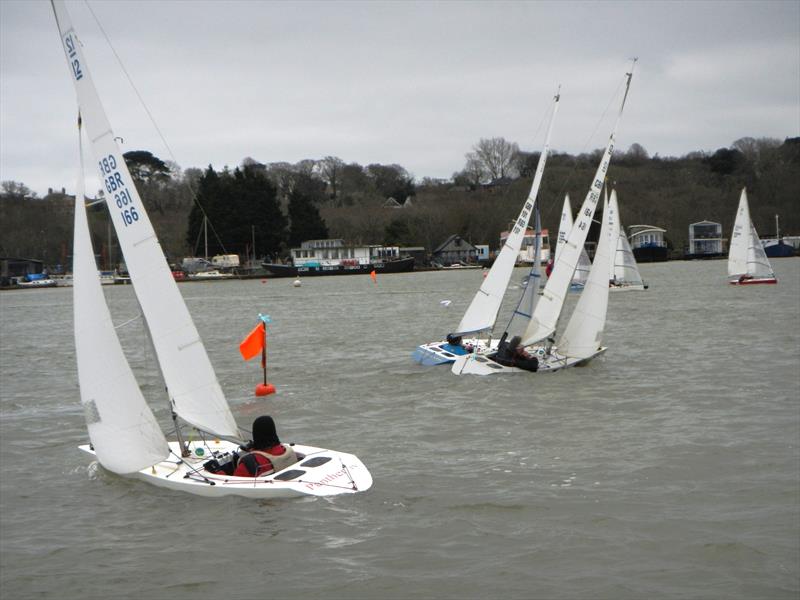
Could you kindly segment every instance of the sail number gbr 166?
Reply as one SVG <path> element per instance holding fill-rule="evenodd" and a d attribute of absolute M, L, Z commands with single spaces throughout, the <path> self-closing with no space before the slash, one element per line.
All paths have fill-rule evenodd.
<path fill-rule="evenodd" d="M 133 200 L 130 191 L 127 189 L 120 173 L 117 169 L 117 161 L 113 154 L 109 154 L 107 157 L 102 159 L 98 164 L 104 180 L 104 184 L 107 192 L 112 195 L 115 203 L 120 212 L 121 217 L 126 227 L 139 220 L 138 212 L 133 204 Z"/>

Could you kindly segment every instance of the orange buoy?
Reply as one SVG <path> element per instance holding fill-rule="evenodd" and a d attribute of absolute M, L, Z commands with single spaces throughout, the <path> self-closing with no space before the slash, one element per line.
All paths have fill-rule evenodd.
<path fill-rule="evenodd" d="M 259 396 L 264 396 L 275 393 L 276 389 L 274 385 L 270 383 L 259 383 L 255 389 L 255 395 L 261 397 Z"/>

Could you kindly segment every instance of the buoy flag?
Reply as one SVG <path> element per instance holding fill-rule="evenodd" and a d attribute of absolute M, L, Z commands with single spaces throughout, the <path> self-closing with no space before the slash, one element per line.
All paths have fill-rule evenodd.
<path fill-rule="evenodd" d="M 262 321 L 254 328 L 240 344 L 239 348 L 242 356 L 245 361 L 249 360 L 259 354 L 262 350 L 266 342 L 266 334 L 264 321 Z"/>
<path fill-rule="evenodd" d="M 374 270 L 372 270 L 370 274 L 370 276 L 373 282 L 377 283 L 376 278 L 376 271 Z"/>

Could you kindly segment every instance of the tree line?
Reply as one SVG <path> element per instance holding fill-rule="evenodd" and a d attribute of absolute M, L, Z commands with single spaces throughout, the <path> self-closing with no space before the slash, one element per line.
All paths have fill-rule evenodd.
<path fill-rule="evenodd" d="M 424 178 L 418 181 L 401 165 L 347 163 L 337 157 L 265 164 L 247 156 L 236 168 L 183 169 L 142 150 L 124 155 L 166 254 L 171 261 L 204 254 L 207 234 L 209 256 L 222 253 L 277 259 L 304 240 L 331 237 L 353 242 L 424 247 L 430 252 L 454 232 L 475 244 L 498 245 L 499 235 L 518 214 L 523 199 L 527 196 L 539 154 L 520 150 L 519 146 L 502 138 L 480 139 L 464 157 L 464 167 L 447 180 Z M 780 215 L 783 232 L 800 234 L 800 139 L 742 138 L 713 152 L 692 152 L 681 157 L 652 156 L 638 143 L 614 154 L 608 180 L 618 190 L 622 225 L 647 224 L 663 227 L 672 250 L 679 255 L 688 241 L 688 224 L 703 220 L 721 222 L 726 238 L 731 230 L 741 188 L 747 186 L 754 223 L 761 236 L 773 233 L 775 213 Z M 0 254 L 39 259 L 51 265 L 68 264 L 72 241 L 72 200 L 62 192 L 52 191 L 40 199 L 22 183 L 4 180 L 0 187 Z M 599 149 L 575 156 L 554 151 L 549 158 L 539 195 L 544 225 L 556 235 L 564 193 L 569 193 L 575 210 L 582 201 L 603 150 Z M 119 260 L 114 251 L 116 244 L 102 203 L 90 208 L 90 227 L 101 262 Z"/>

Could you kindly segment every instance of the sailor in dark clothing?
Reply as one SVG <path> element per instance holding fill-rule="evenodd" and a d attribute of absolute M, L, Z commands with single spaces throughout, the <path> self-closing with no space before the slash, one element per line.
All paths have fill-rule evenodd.
<path fill-rule="evenodd" d="M 507 335 L 505 332 L 498 345 L 497 352 L 492 358 L 498 363 L 505 366 L 514 367 L 525 370 L 534 371 L 538 370 L 538 359 L 524 350 L 524 347 L 520 346 L 521 336 L 515 336 L 508 342 L 504 341 Z"/>
<path fill-rule="evenodd" d="M 240 456 L 233 476 L 250 477 L 257 477 L 279 471 L 295 463 L 298 459 L 291 446 L 281 443 L 277 435 L 274 420 L 269 416 L 260 416 L 253 422 L 253 441 L 248 451 Z"/>

